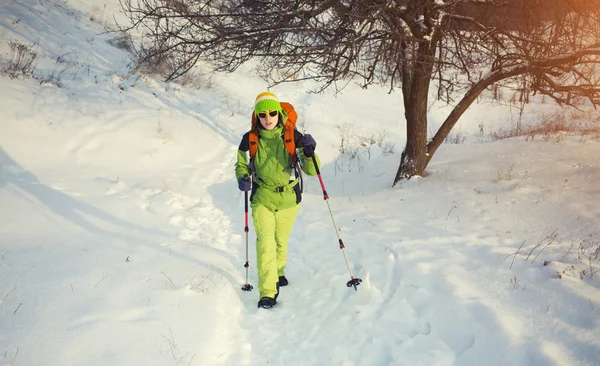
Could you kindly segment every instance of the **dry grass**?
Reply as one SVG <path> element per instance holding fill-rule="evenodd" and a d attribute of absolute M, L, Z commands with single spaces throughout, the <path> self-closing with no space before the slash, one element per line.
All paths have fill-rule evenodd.
<path fill-rule="evenodd" d="M 600 114 L 597 112 L 585 112 L 569 110 L 556 112 L 542 115 L 540 119 L 534 123 L 529 125 L 524 125 L 520 124 L 512 129 L 506 130 L 503 129 L 491 132 L 490 136 L 495 140 L 519 137 L 525 137 L 527 141 L 538 138 L 545 141 L 551 141 L 558 142 L 566 136 L 577 136 L 588 137 L 594 139 L 600 139 Z"/>

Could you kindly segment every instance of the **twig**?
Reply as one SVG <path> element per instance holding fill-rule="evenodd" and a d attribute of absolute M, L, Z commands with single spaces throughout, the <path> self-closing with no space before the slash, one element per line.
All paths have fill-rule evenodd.
<path fill-rule="evenodd" d="M 17 287 L 13 288 L 2 300 L 1 302 L 0 300 L 0 303 L 4 302 L 4 299 L 5 301 L 7 297 L 13 293 L 11 292 L 14 292 L 15 291 Z"/>
<path fill-rule="evenodd" d="M 182 359 L 182 357 L 180 357 L 180 352 L 177 346 L 176 346 L 172 330 L 166 323 L 165 325 L 169 329 L 170 335 L 170 337 L 168 337 L 163 334 L 162 335 L 165 340 L 169 343 L 170 348 L 170 352 L 174 360 L 175 360 L 179 363 Z"/>
<path fill-rule="evenodd" d="M 534 251 L 546 241 L 549 241 L 549 244 L 547 246 L 551 244 L 556 238 L 558 234 L 557 233 L 557 229 L 553 229 L 550 233 L 550 228 L 546 228 L 543 233 L 542 233 L 538 242 L 531 250 L 527 256 L 525 260 L 527 261 Z M 535 257 L 532 262 L 532 264 L 535 259 Z"/>
<path fill-rule="evenodd" d="M 511 284 L 512 284 L 514 289 L 518 289 L 516 288 L 520 287 L 519 281 L 516 275 L 515 274 L 514 278 L 511 279 Z"/>
<path fill-rule="evenodd" d="M 23 304 L 22 301 L 13 313 L 14 316 L 16 313 L 22 305 Z"/>
<path fill-rule="evenodd" d="M 543 240 L 541 240 L 535 245 L 534 245 L 525 259 L 527 261 L 534 251 L 534 250 L 540 246 Z"/>
<path fill-rule="evenodd" d="M 162 271 L 161 272 L 171 283 L 174 289 L 176 287 L 171 279 Z"/>
<path fill-rule="evenodd" d="M 533 263 L 537 258 L 548 246 L 552 244 L 553 241 L 551 241 L 543 248 L 542 248 L 534 258 L 531 263 Z"/>
<path fill-rule="evenodd" d="M 571 245 L 569 249 L 565 255 L 558 261 L 562 262 L 563 262 L 563 261 L 568 255 L 573 247 L 575 243 L 574 240 L 571 240 Z"/>
<path fill-rule="evenodd" d="M 514 189 L 519 186 L 522 181 L 529 176 L 527 172 L 525 172 L 521 178 L 515 183 L 510 186 L 511 191 L 513 189 Z"/>
<path fill-rule="evenodd" d="M 517 254 L 518 254 L 521 248 L 522 248 L 526 241 L 524 240 L 513 257 L 512 262 L 511 260 L 511 265 L 509 269 L 512 269 L 513 264 Z"/>
<path fill-rule="evenodd" d="M 511 264 L 509 268 L 510 269 L 512 269 L 516 255 L 517 255 L 525 243 L 526 241 L 524 240 L 523 242 L 516 252 L 507 256 L 506 256 L 504 260 L 505 260 L 512 255 L 513 255 L 513 260 L 512 258 Z"/>
<path fill-rule="evenodd" d="M 92 287 L 94 287 L 98 286 L 102 281 L 108 277 L 109 276 L 104 276 L 97 284 Z"/>
<path fill-rule="evenodd" d="M 445 220 L 447 220 L 453 210 L 453 209 L 457 208 L 455 204 L 456 204 L 456 200 L 455 202 L 454 200 L 451 208 L 449 211 Z"/>

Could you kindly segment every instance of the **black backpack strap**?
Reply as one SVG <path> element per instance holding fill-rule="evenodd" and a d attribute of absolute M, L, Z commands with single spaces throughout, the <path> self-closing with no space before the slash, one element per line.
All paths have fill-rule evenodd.
<path fill-rule="evenodd" d="M 248 132 L 243 135 L 243 136 L 239 146 L 239 150 L 246 152 L 250 151 L 249 150 L 249 136 L 250 132 Z"/>
<path fill-rule="evenodd" d="M 303 191 L 303 180 L 302 171 L 300 165 L 300 159 L 296 159 L 296 161 L 293 165 L 295 173 L 296 178 L 300 181 L 297 187 L 298 187 L 298 195 L 300 196 Z M 302 138 L 303 134 L 295 128 L 294 133 L 294 139 L 295 149 L 301 148 L 300 143 L 300 139 Z M 301 199 L 301 197 L 298 198 L 298 204 Z"/>
<path fill-rule="evenodd" d="M 296 128 L 294 131 L 294 141 L 296 149 L 300 147 L 299 144 L 301 137 L 302 139 L 303 134 L 299 131 Z"/>
<path fill-rule="evenodd" d="M 245 152 L 249 152 L 249 139 L 250 131 L 243 135 L 242 139 L 239 146 L 239 150 Z M 252 177 L 252 181 L 255 182 L 257 181 L 257 178 L 254 163 L 253 158 L 250 158 L 249 161 L 248 166 Z M 252 192 L 250 197 L 250 201 L 251 201 L 257 187 L 257 183 L 252 184 Z"/>

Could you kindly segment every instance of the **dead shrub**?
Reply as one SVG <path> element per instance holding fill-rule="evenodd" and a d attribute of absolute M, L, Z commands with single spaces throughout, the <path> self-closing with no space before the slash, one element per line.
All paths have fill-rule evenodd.
<path fill-rule="evenodd" d="M 34 79 L 38 80 L 40 85 L 47 84 L 51 84 L 63 89 L 64 85 L 62 78 L 63 74 L 66 70 L 65 68 L 61 68 L 55 67 L 52 71 L 42 74 L 38 74 L 34 76 L 33 75 Z"/>
<path fill-rule="evenodd" d="M 135 49 L 135 55 L 133 59 L 135 67 L 135 71 L 144 74 L 157 76 L 163 79 L 168 78 L 173 73 L 178 62 L 174 57 L 151 48 L 145 48 Z M 211 75 L 199 72 L 197 67 L 187 71 L 186 73 L 171 81 L 188 88 L 203 89 L 211 89 L 213 86 L 213 81 Z"/>
<path fill-rule="evenodd" d="M 107 42 L 112 46 L 119 49 L 130 53 L 134 53 L 134 47 L 132 38 L 130 34 L 126 32 L 122 31 L 117 31 L 119 32 L 115 32 L 114 36 L 108 39 Z"/>
<path fill-rule="evenodd" d="M 514 168 L 514 164 L 513 164 L 506 170 L 504 170 L 500 168 L 497 169 L 496 174 L 496 178 L 499 182 L 500 181 L 504 180 L 509 181 L 513 179 L 515 174 L 513 170 Z"/>
<path fill-rule="evenodd" d="M 205 89 L 205 90 L 213 88 L 213 81 L 211 77 L 202 74 L 194 71 L 189 71 L 183 75 L 179 78 L 173 81 L 183 86 L 188 88 L 201 89 Z"/>
<path fill-rule="evenodd" d="M 173 69 L 173 62 L 165 55 L 148 48 L 142 48 L 137 51 L 134 59 L 135 69 L 140 72 L 150 75 L 155 75 L 163 78 L 170 74 Z"/>
<path fill-rule="evenodd" d="M 2 72 L 9 76 L 11 78 L 16 78 L 21 76 L 26 77 L 31 77 L 35 69 L 35 62 L 37 58 L 37 53 L 34 49 L 36 45 L 27 45 L 14 40 L 7 41 L 10 54 L 4 65 L 2 67 Z"/>
<path fill-rule="evenodd" d="M 457 133 L 452 133 L 445 137 L 444 142 L 450 144 L 460 144 L 464 143 L 467 138 L 468 137 L 459 132 Z"/>
<path fill-rule="evenodd" d="M 587 240 L 581 240 L 579 247 L 579 251 L 578 260 L 588 268 L 581 271 L 581 279 L 588 273 L 591 278 L 595 278 L 597 274 L 600 270 L 600 242 L 591 241 Z"/>

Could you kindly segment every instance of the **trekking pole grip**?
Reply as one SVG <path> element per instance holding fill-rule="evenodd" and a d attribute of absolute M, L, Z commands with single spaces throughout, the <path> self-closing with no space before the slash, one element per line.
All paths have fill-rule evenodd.
<path fill-rule="evenodd" d="M 321 174 L 320 171 L 315 155 L 313 153 L 312 158 L 312 160 L 316 170 L 318 176 L 319 175 Z"/>

